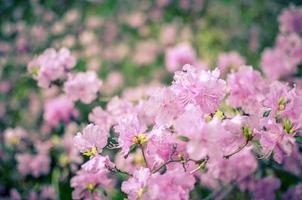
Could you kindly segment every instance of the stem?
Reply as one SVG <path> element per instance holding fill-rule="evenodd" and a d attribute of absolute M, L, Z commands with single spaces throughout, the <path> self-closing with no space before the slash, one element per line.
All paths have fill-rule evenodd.
<path fill-rule="evenodd" d="M 171 163 L 176 162 L 180 162 L 183 160 L 178 159 L 180 160 L 169 160 L 162 164 L 162 166 L 161 164 L 159 168 L 155 169 L 152 173 L 155 173 L 159 171 L 168 164 Z"/>
<path fill-rule="evenodd" d="M 249 141 L 250 140 L 246 139 L 245 143 L 244 143 L 237 148 L 237 149 L 232 152 L 228 154 L 223 156 L 224 158 L 228 159 L 232 156 L 239 152 L 245 147 L 246 147 L 249 142 Z"/>
<path fill-rule="evenodd" d="M 107 169 L 112 172 L 116 172 L 130 176 L 134 176 L 133 175 L 127 172 L 123 171 L 115 166 L 114 168 L 110 168 L 109 166 L 106 166 Z"/>
<path fill-rule="evenodd" d="M 207 157 L 199 161 L 194 161 L 190 159 L 188 159 L 196 163 L 199 163 L 198 167 L 190 172 L 190 174 L 192 174 L 201 169 L 202 168 L 204 168 L 207 163 L 209 159 L 209 158 L 210 157 L 206 156 Z"/>
<path fill-rule="evenodd" d="M 131 176 L 133 175 L 129 173 L 121 170 L 119 169 L 115 166 L 115 168 L 116 172 L 117 172 L 130 176 Z"/>
<path fill-rule="evenodd" d="M 181 159 L 177 160 L 173 160 L 172 158 L 174 154 L 175 153 L 177 148 L 177 144 L 174 144 L 172 148 L 172 151 L 170 155 L 169 154 L 169 159 L 161 165 L 160 164 L 159 168 L 155 169 L 152 173 L 155 173 L 159 171 L 165 166 L 170 163 L 175 162 L 179 162 L 183 161 Z"/>
<path fill-rule="evenodd" d="M 140 145 L 142 153 L 143 158 L 147 168 L 149 168 L 148 165 L 148 164 L 144 150 L 144 146 L 142 145 Z"/>

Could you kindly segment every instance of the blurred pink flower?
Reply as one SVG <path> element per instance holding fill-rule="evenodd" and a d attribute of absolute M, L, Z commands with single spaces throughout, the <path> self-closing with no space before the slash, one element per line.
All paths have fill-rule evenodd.
<path fill-rule="evenodd" d="M 222 75 L 224 76 L 227 73 L 232 70 L 235 70 L 239 68 L 240 66 L 245 65 L 245 61 L 243 57 L 239 54 L 237 52 L 231 51 L 233 52 L 223 53 L 219 55 L 218 60 L 217 66 L 220 70 Z"/>
<path fill-rule="evenodd" d="M 99 126 L 104 130 L 107 130 L 109 132 L 110 127 L 111 127 L 113 122 L 112 119 L 111 115 L 107 112 L 103 110 L 100 106 L 96 106 L 89 115 L 89 121 L 90 121 Z"/>
<path fill-rule="evenodd" d="M 271 176 L 269 176 L 257 181 L 254 191 L 253 189 L 253 195 L 254 199 L 261 200 L 274 200 L 276 197 L 275 193 L 279 188 L 281 185 L 281 183 L 279 179 Z"/>
<path fill-rule="evenodd" d="M 38 85 L 41 87 L 46 88 L 50 86 L 51 82 L 57 79 L 62 78 L 66 76 L 66 72 L 75 66 L 76 62 L 75 58 L 72 56 L 69 50 L 65 48 L 61 48 L 58 52 L 54 49 L 48 49 L 44 51 L 41 55 L 31 61 L 28 65 L 28 69 L 29 71 L 38 82 Z"/>
<path fill-rule="evenodd" d="M 77 117 L 78 113 L 79 112 L 75 109 L 74 104 L 70 99 L 65 96 L 61 95 L 63 96 L 56 97 L 51 99 L 49 99 L 45 102 L 44 109 L 44 118 L 48 125 L 52 127 L 56 127 L 58 126 L 60 122 L 68 123 L 70 122 L 72 118 Z"/>
<path fill-rule="evenodd" d="M 67 81 L 64 86 L 64 90 L 69 98 L 74 101 L 79 100 L 81 100 L 83 103 L 88 104 L 95 100 L 97 96 L 97 93 L 100 89 L 102 85 L 102 81 L 98 79 L 97 74 L 93 71 L 89 71 L 87 72 L 81 72 L 74 74 L 69 74 L 68 80 Z"/>
<path fill-rule="evenodd" d="M 302 8 L 300 7 L 291 6 L 290 8 L 284 9 L 280 16 L 279 17 L 279 24 L 281 32 L 292 33 L 290 32 L 301 33 L 302 31 Z"/>
<path fill-rule="evenodd" d="M 4 131 L 4 140 L 6 145 L 18 145 L 21 141 L 23 139 L 27 137 L 28 136 L 27 132 L 23 129 L 19 127 L 18 127 L 14 129 L 9 128 Z"/>
<path fill-rule="evenodd" d="M 173 48 L 168 48 L 166 51 L 165 55 L 166 69 L 167 67 L 168 71 L 173 72 L 180 69 L 185 65 L 187 64 L 194 65 L 197 61 L 197 59 L 195 51 L 192 47 L 192 46 L 187 43 L 183 43 L 179 44 Z"/>

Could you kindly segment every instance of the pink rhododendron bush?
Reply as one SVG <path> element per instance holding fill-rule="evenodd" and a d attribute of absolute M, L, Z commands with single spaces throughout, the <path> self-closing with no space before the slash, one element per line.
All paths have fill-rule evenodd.
<path fill-rule="evenodd" d="M 106 80 L 95 68 L 77 68 L 82 59 L 81 55 L 66 47 L 56 48 L 51 46 L 41 53 L 31 56 L 27 64 L 27 71 L 36 90 L 30 97 L 28 113 L 22 113 L 28 121 L 34 121 L 36 129 L 18 124 L 4 129 L 0 163 L 1 173 L 0 192 L 4 199 L 61 199 L 63 193 L 69 193 L 72 199 L 184 200 L 189 199 L 230 199 L 297 200 L 302 198 L 302 80 L 301 75 L 302 53 L 302 7 L 292 6 L 282 11 L 278 19 L 279 29 L 273 46 L 265 48 L 259 57 L 260 68 L 253 67 L 242 55 L 235 51 L 222 52 L 215 59 L 215 64 L 199 57 L 195 48 L 188 42 L 181 42 L 163 47 L 148 41 L 139 45 L 141 50 L 135 53 L 134 59 L 138 66 L 153 63 L 159 52 L 164 52 L 162 67 L 170 77 L 169 81 L 163 80 L 160 73 L 154 76 L 159 77 L 156 82 L 151 81 L 131 87 L 123 86 L 122 73 L 111 72 Z M 134 13 L 126 19 L 132 27 L 141 27 L 144 22 L 144 15 Z M 5 175 L 5 169 L 15 169 L 16 174 Z M 14 155 L 13 165 L 8 165 L 9 155 Z M 166 34 L 173 35 L 173 31 L 166 27 Z M 156 1 L 160 5 L 166 5 L 167 1 Z M 183 9 L 191 3 L 182 2 Z M 5 92 L 5 86 L 1 82 L 0 89 Z M 43 113 L 32 119 L 33 113 Z M 109 92 L 120 87 L 120 92 Z M 85 41 L 91 39 L 88 32 Z"/>

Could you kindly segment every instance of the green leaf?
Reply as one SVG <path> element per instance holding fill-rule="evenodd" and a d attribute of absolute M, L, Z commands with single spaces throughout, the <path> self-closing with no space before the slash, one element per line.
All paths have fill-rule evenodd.
<path fill-rule="evenodd" d="M 300 143 L 302 143 L 302 137 L 296 137 L 296 141 Z"/>
<path fill-rule="evenodd" d="M 182 141 L 187 142 L 190 140 L 188 137 L 181 135 L 180 134 L 177 138 Z"/>
<path fill-rule="evenodd" d="M 265 111 L 263 114 L 263 117 L 268 117 L 270 114 L 271 110 L 267 110 L 269 111 Z"/>

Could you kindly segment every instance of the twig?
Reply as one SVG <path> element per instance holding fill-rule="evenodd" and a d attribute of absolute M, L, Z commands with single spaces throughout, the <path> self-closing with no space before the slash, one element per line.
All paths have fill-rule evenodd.
<path fill-rule="evenodd" d="M 198 167 L 195 169 L 191 171 L 190 170 L 190 174 L 192 174 L 201 169 L 202 168 L 204 168 L 207 163 L 209 159 L 209 158 L 210 157 L 206 156 L 207 157 L 199 161 L 195 161 L 190 159 L 192 161 L 196 163 L 198 163 Z"/>
<path fill-rule="evenodd" d="M 147 168 L 148 168 L 148 164 L 145 153 L 144 148 L 144 146 L 142 145 L 140 145 L 142 153 L 143 158 Z"/>
<path fill-rule="evenodd" d="M 170 163 L 175 162 L 179 162 L 183 161 L 180 159 L 176 160 L 172 160 L 174 159 L 172 158 L 176 151 L 177 147 L 177 146 L 175 143 L 172 148 L 172 151 L 170 155 L 169 154 L 169 159 L 165 162 L 152 172 L 153 173 L 155 173 L 159 171 L 165 166 Z"/>
<path fill-rule="evenodd" d="M 232 152 L 228 154 L 223 156 L 224 158 L 228 159 L 232 156 L 239 152 L 245 147 L 246 147 L 249 142 L 249 141 L 250 140 L 246 139 L 245 143 L 244 143 L 237 148 L 237 149 Z"/>
<path fill-rule="evenodd" d="M 177 160 L 169 160 L 164 163 L 159 167 L 152 172 L 153 173 L 155 173 L 159 171 L 168 164 L 171 163 L 176 162 L 180 162 L 183 160 L 179 159 Z"/>
<path fill-rule="evenodd" d="M 109 171 L 114 172 L 116 172 L 124 174 L 129 176 L 133 176 L 133 175 L 127 172 L 123 171 L 115 166 L 114 168 L 110 168 L 110 167 L 106 165 L 106 167 Z"/>
<path fill-rule="evenodd" d="M 129 173 L 121 170 L 119 169 L 115 166 L 115 170 L 120 173 L 130 176 L 131 176 L 133 175 Z"/>

